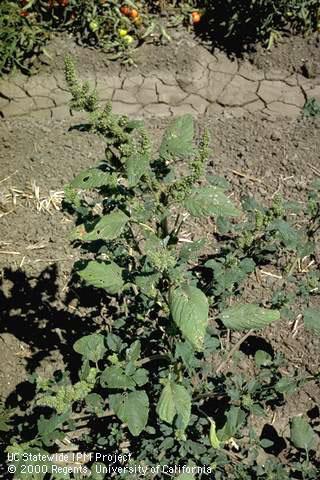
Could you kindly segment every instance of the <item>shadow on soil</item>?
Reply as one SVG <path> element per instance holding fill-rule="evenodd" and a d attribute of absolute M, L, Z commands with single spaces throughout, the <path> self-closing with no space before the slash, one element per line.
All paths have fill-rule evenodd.
<path fill-rule="evenodd" d="M 76 287 L 74 282 L 62 300 L 58 282 L 58 267 L 54 265 L 44 269 L 39 276 L 28 276 L 24 271 L 18 270 L 5 269 L 0 284 L 0 300 L 1 310 L 0 333 L 8 333 L 13 335 L 19 340 L 26 343 L 29 347 L 31 352 L 30 358 L 26 358 L 26 368 L 29 373 L 33 373 L 43 360 L 50 356 L 50 352 L 57 351 L 61 353 L 65 366 L 71 374 L 71 379 L 77 373 L 80 366 L 75 360 L 73 345 L 77 339 L 96 330 L 95 319 L 101 315 L 101 309 L 102 301 L 106 306 L 106 300 L 95 290 L 88 288 Z M 19 407 L 24 407 L 20 403 L 26 403 L 33 397 L 32 384 L 23 381 L 10 396 L 7 401 L 9 405 L 14 407 L 20 397 Z M 77 298 L 77 308 L 71 305 Z M 10 285 L 8 289 L 3 284 Z M 62 366 L 57 364 L 57 368 Z"/>

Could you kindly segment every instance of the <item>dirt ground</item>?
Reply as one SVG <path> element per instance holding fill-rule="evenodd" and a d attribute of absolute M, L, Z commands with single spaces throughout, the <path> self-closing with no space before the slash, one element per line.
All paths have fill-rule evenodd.
<path fill-rule="evenodd" d="M 59 208 L 62 189 L 78 172 L 99 162 L 104 157 L 104 145 L 102 140 L 92 134 L 81 132 L 74 127 L 79 124 L 80 118 L 74 117 L 63 122 L 59 121 L 24 118 L 2 121 L 0 127 L 0 363 L 0 399 L 8 399 L 23 395 L 23 390 L 13 391 L 17 385 L 21 386 L 29 374 L 36 371 L 47 376 L 57 368 L 67 365 L 74 340 L 94 327 L 86 323 L 86 315 L 89 310 L 97 320 L 103 316 L 103 305 L 94 296 L 89 298 L 83 290 L 69 285 L 73 262 L 78 258 L 78 251 L 69 246 L 68 233 L 72 227 L 72 219 Z M 249 115 L 241 119 L 220 115 L 198 118 L 197 129 L 209 128 L 212 144 L 211 156 L 207 173 L 225 176 L 231 183 L 234 198 L 237 202 L 243 193 L 249 193 L 269 203 L 277 192 L 286 198 L 305 202 L 308 184 L 320 176 L 320 119 L 277 120 L 270 121 L 258 115 Z M 320 341 L 300 328 L 294 337 L 286 321 L 275 329 L 268 329 L 266 338 L 274 350 L 282 351 L 292 364 L 303 371 L 315 372 L 319 367 L 319 355 Z M 305 63 L 319 67 L 319 38 L 285 40 L 269 53 L 260 50 L 251 60 L 258 66 L 280 67 L 302 71 Z M 137 53 L 135 70 L 172 69 L 176 71 L 182 66 L 174 61 L 176 44 L 172 47 L 164 46 L 154 47 L 146 45 Z M 320 390 L 309 384 L 292 402 L 287 415 L 300 413 L 320 402 Z M 70 53 L 76 56 L 83 69 L 103 68 L 104 59 L 101 53 L 70 44 Z M 156 145 L 167 123 L 166 119 L 152 119 L 147 124 Z M 275 286 L 270 279 L 264 284 L 251 286 L 251 290 L 247 292 L 248 298 L 257 297 Z M 54 68 L 61 68 L 62 62 L 59 43 L 66 40 L 57 39 L 55 45 Z M 201 234 L 201 225 L 195 225 L 194 234 Z M 187 50 L 180 60 L 188 64 Z M 47 211 L 45 202 L 50 196 L 51 202 Z M 52 65 L 42 67 L 49 71 Z M 115 73 L 119 67 L 114 64 Z"/>

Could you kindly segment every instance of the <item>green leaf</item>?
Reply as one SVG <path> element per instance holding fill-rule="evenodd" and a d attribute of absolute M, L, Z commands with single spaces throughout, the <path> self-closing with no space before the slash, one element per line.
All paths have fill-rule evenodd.
<path fill-rule="evenodd" d="M 193 145 L 194 129 L 193 120 L 192 116 L 188 114 L 180 117 L 175 120 L 166 130 L 163 137 L 159 152 L 160 153 L 160 157 L 165 159 L 177 157 L 185 157 L 190 156 L 193 152 Z"/>
<path fill-rule="evenodd" d="M 104 354 L 105 354 L 106 350 L 104 343 L 104 336 L 100 334 L 93 334 L 84 336 L 78 340 L 74 343 L 73 348 L 76 352 L 80 354 L 86 359 L 96 362 L 103 358 Z"/>
<path fill-rule="evenodd" d="M 314 332 L 319 335 L 320 335 L 320 313 L 318 309 L 310 308 L 309 308 L 304 311 L 304 324 L 305 328 Z"/>
<path fill-rule="evenodd" d="M 269 225 L 269 230 L 278 232 L 279 237 L 282 242 L 287 248 L 295 250 L 297 247 L 300 241 L 299 233 L 287 222 L 281 219 L 276 219 Z"/>
<path fill-rule="evenodd" d="M 141 387 L 141 386 L 145 385 L 148 381 L 148 371 L 145 369 L 141 368 L 137 370 L 136 371 L 132 377 L 136 384 Z"/>
<path fill-rule="evenodd" d="M 70 409 L 61 415 L 54 415 L 47 419 L 43 416 L 42 414 L 37 422 L 38 433 L 41 438 L 43 442 L 46 446 L 52 446 L 56 439 L 64 438 L 65 434 L 57 429 L 60 427 L 70 418 Z"/>
<path fill-rule="evenodd" d="M 149 412 L 149 400 L 145 391 L 135 391 L 129 393 L 126 395 L 119 394 L 115 395 L 110 395 L 109 400 L 110 406 L 120 420 L 128 425 L 128 429 L 133 436 L 138 436 L 143 431 L 147 424 Z"/>
<path fill-rule="evenodd" d="M 198 257 L 201 251 L 204 247 L 206 244 L 206 240 L 204 239 L 199 239 L 197 240 L 186 244 L 181 248 L 179 256 L 182 260 L 187 261 Z"/>
<path fill-rule="evenodd" d="M 75 178 L 70 184 L 71 188 L 89 189 L 94 188 L 98 188 L 109 185 L 113 181 L 113 177 L 109 172 L 104 172 L 98 168 L 91 168 L 82 172 L 77 176 Z"/>
<path fill-rule="evenodd" d="M 124 283 L 122 276 L 122 270 L 115 262 L 104 263 L 96 261 L 90 261 L 84 269 L 77 272 L 80 277 L 88 284 L 97 288 L 102 288 L 112 295 L 119 293 L 123 289 Z"/>
<path fill-rule="evenodd" d="M 153 298 L 157 295 L 157 291 L 156 286 L 157 283 L 161 277 L 161 273 L 147 273 L 145 274 L 137 275 L 135 278 L 135 282 L 141 293 L 149 297 Z"/>
<path fill-rule="evenodd" d="M 222 190 L 226 190 L 230 188 L 230 183 L 223 177 L 218 176 L 214 175 L 208 175 L 207 174 L 206 179 L 211 185 L 221 188 Z"/>
<path fill-rule="evenodd" d="M 241 214 L 240 210 L 236 208 L 229 198 L 225 195 L 223 189 L 213 186 L 208 186 L 210 187 L 194 188 L 184 202 L 185 208 L 195 217 L 213 216 L 230 217 L 237 217 Z"/>
<path fill-rule="evenodd" d="M 132 343 L 128 349 L 126 351 L 126 357 L 128 361 L 133 362 L 137 361 L 140 358 L 141 354 L 141 342 L 138 340 L 136 340 L 136 341 Z"/>
<path fill-rule="evenodd" d="M 297 390 L 298 386 L 298 382 L 296 378 L 292 378 L 282 377 L 275 385 L 274 387 L 276 391 L 282 394 L 294 394 Z"/>
<path fill-rule="evenodd" d="M 178 342 L 177 344 L 176 342 L 175 355 L 175 359 L 181 358 L 188 370 L 191 370 L 200 366 L 200 361 L 196 358 L 194 349 L 190 343 L 188 342 Z"/>
<path fill-rule="evenodd" d="M 217 436 L 216 429 L 216 425 L 214 421 L 210 418 L 209 417 L 210 423 L 210 427 L 209 438 L 211 446 L 215 449 L 219 449 L 221 445 L 221 443 Z"/>
<path fill-rule="evenodd" d="M 100 378 L 100 382 L 103 387 L 107 387 L 113 389 L 120 389 L 135 388 L 135 382 L 130 376 L 126 375 L 124 371 L 121 367 L 117 366 L 110 366 L 105 369 L 102 373 Z"/>
<path fill-rule="evenodd" d="M 312 428 L 309 424 L 304 418 L 300 416 L 296 416 L 291 420 L 290 431 L 290 439 L 296 448 L 300 449 L 309 450 L 313 448 L 315 444 L 316 440 L 316 435 Z"/>
<path fill-rule="evenodd" d="M 128 157 L 126 163 L 126 169 L 128 180 L 129 187 L 133 187 L 137 185 L 142 176 L 146 173 L 149 167 L 150 161 L 150 154 L 147 150 L 147 152 L 141 153 L 137 152 Z"/>
<path fill-rule="evenodd" d="M 107 240 L 113 240 L 119 237 L 122 232 L 124 227 L 130 218 L 124 213 L 120 210 L 110 213 L 102 217 L 95 226 L 91 232 L 83 233 L 80 239 L 84 241 Z"/>
<path fill-rule="evenodd" d="M 94 413 L 99 416 L 103 416 L 104 405 L 104 401 L 100 394 L 93 393 L 89 393 L 85 399 L 86 405 L 87 410 L 92 413 Z"/>
<path fill-rule="evenodd" d="M 12 409 L 7 409 L 3 406 L 5 405 L 0 404 L 0 432 L 6 432 L 10 431 L 12 427 L 10 425 L 10 419 L 13 414 L 14 410 Z"/>
<path fill-rule="evenodd" d="M 184 286 L 176 289 L 170 294 L 169 303 L 171 314 L 174 321 L 180 329 L 185 338 L 200 352 L 203 348 L 203 344 L 207 326 L 208 324 L 208 312 L 209 308 L 207 299 L 203 292 L 196 287 Z"/>
<path fill-rule="evenodd" d="M 235 436 L 240 427 L 244 424 L 246 417 L 245 412 L 239 407 L 232 406 L 226 414 L 227 420 L 223 428 L 218 431 L 217 435 L 221 442 L 226 442 Z"/>
<path fill-rule="evenodd" d="M 226 328 L 234 330 L 242 330 L 259 329 L 263 328 L 269 324 L 280 319 L 280 312 L 277 310 L 269 310 L 254 304 L 247 304 L 243 305 L 238 305 L 225 309 L 221 314 L 221 319 Z"/>
<path fill-rule="evenodd" d="M 191 414 L 191 399 L 190 395 L 187 390 L 183 386 L 170 381 L 169 381 L 163 389 L 157 405 L 157 412 L 161 420 L 162 420 L 170 424 L 172 424 L 175 417 L 177 414 L 180 418 L 181 422 L 181 429 L 184 430 L 187 426 L 189 422 Z"/>

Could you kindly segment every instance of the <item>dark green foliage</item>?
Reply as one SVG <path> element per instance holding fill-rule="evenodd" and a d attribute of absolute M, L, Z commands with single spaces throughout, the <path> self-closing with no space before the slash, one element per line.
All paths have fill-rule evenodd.
<path fill-rule="evenodd" d="M 240 52 L 251 47 L 259 41 L 263 41 L 267 45 L 272 39 L 272 33 L 288 29 L 292 32 L 302 32 L 306 33 L 315 30 L 319 27 L 319 4 L 318 0 L 279 0 L 276 2 L 273 0 L 243 0 L 239 1 L 233 0 L 200 0 L 199 5 L 205 8 L 205 15 L 203 29 L 203 34 L 212 38 L 213 42 L 221 47 L 234 52 Z"/>

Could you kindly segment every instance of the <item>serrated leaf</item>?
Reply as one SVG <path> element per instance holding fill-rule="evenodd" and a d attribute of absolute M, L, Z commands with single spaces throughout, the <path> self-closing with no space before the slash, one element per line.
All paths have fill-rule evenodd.
<path fill-rule="evenodd" d="M 173 121 L 165 131 L 159 151 L 161 157 L 165 159 L 177 157 L 185 157 L 190 156 L 193 152 L 193 146 L 194 128 L 192 116 L 188 114 L 180 117 Z"/>
<path fill-rule="evenodd" d="M 189 422 L 191 414 L 191 399 L 190 395 L 187 390 L 183 386 L 170 381 L 164 387 L 160 396 L 157 406 L 157 412 L 160 419 L 172 425 L 174 418 L 178 415 L 181 420 L 181 428 L 184 429 L 186 428 Z"/>
<path fill-rule="evenodd" d="M 124 371 L 121 367 L 117 366 L 110 366 L 105 369 L 102 373 L 100 378 L 100 382 L 103 387 L 107 387 L 113 389 L 120 389 L 135 388 L 135 382 L 130 376 L 126 375 Z"/>
<path fill-rule="evenodd" d="M 185 208 L 195 217 L 213 216 L 230 217 L 238 217 L 241 213 L 239 209 L 237 209 L 230 199 L 224 193 L 223 189 L 213 186 L 208 186 L 210 187 L 194 188 L 184 202 Z"/>
<path fill-rule="evenodd" d="M 146 173 L 149 167 L 150 161 L 150 155 L 148 151 L 144 153 L 135 153 L 128 157 L 126 163 L 126 169 L 129 187 L 133 187 L 137 185 L 142 176 Z"/>
<path fill-rule="evenodd" d="M 128 429 L 133 436 L 139 436 L 147 424 L 149 412 L 149 400 L 145 391 L 135 391 L 124 395 L 118 394 L 109 396 L 109 400 L 110 406 L 120 420 L 128 425 Z"/>
<path fill-rule="evenodd" d="M 309 450 L 313 448 L 316 441 L 316 435 L 312 428 L 309 424 L 304 418 L 300 416 L 296 416 L 291 420 L 290 431 L 290 439 L 296 448 L 307 450 Z"/>
<path fill-rule="evenodd" d="M 88 284 L 97 288 L 101 288 L 105 290 L 110 294 L 113 295 L 120 292 L 124 286 L 124 282 L 122 276 L 122 270 L 116 263 L 112 262 L 106 263 L 95 261 L 90 261 L 85 268 L 77 272 L 80 277 Z"/>
<path fill-rule="evenodd" d="M 76 352 L 80 354 L 86 359 L 91 361 L 96 362 L 103 358 L 104 354 L 105 354 L 106 350 L 104 343 L 104 336 L 100 334 L 93 334 L 82 337 L 74 343 L 73 348 Z"/>
<path fill-rule="evenodd" d="M 111 174 L 107 172 L 103 172 L 100 168 L 91 168 L 82 172 L 74 178 L 74 180 L 69 184 L 73 188 L 85 189 L 98 188 L 109 185 L 113 178 Z"/>
<path fill-rule="evenodd" d="M 127 215 L 120 210 L 109 213 L 102 217 L 95 226 L 93 230 L 89 232 L 83 233 L 80 239 L 84 241 L 107 240 L 113 240 L 119 237 L 129 219 Z"/>
<path fill-rule="evenodd" d="M 196 350 L 201 351 L 203 348 L 204 339 L 208 322 L 208 314 L 209 308 L 207 299 L 203 292 L 195 287 L 186 286 L 175 289 L 170 295 L 169 302 L 170 310 L 173 320 L 180 329 L 184 337 L 194 346 Z"/>
<path fill-rule="evenodd" d="M 318 309 L 310 308 L 309 308 L 304 311 L 304 324 L 305 328 L 312 331 L 318 335 L 320 335 L 320 312 Z"/>
<path fill-rule="evenodd" d="M 237 305 L 226 309 L 221 313 L 220 317 L 225 327 L 234 330 L 241 330 L 260 329 L 280 319 L 280 312 L 277 310 L 269 310 L 254 304 L 247 304 L 243 305 Z"/>

